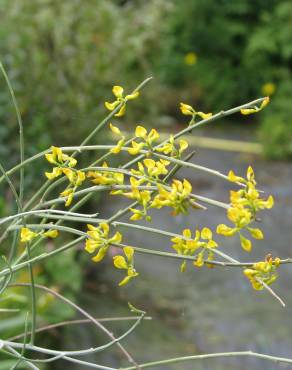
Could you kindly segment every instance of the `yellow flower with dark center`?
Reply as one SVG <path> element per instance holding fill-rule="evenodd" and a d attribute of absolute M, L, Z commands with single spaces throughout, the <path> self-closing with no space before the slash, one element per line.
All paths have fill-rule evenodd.
<path fill-rule="evenodd" d="M 123 248 L 123 250 L 125 257 L 120 255 L 114 256 L 113 259 L 114 266 L 119 269 L 123 269 L 127 271 L 127 275 L 121 282 L 120 280 L 119 286 L 122 286 L 128 283 L 133 277 L 137 277 L 139 275 L 136 271 L 134 267 L 134 250 L 132 247 L 128 246 Z"/>
<path fill-rule="evenodd" d="M 120 105 L 121 105 L 119 110 L 115 115 L 116 117 L 120 117 L 124 115 L 126 111 L 126 105 L 127 101 L 135 99 L 139 96 L 139 92 L 137 91 L 124 97 L 124 89 L 120 86 L 114 86 L 112 90 L 113 93 L 116 98 L 115 102 L 109 103 L 110 102 L 105 102 L 105 106 L 108 110 L 112 111 L 118 107 Z"/>

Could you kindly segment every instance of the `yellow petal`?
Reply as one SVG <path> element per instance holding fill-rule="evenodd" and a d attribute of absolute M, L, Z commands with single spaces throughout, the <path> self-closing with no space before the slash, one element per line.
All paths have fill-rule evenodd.
<path fill-rule="evenodd" d="M 124 89 L 120 86 L 114 86 L 112 90 L 113 94 L 118 98 L 122 98 Z"/>
<path fill-rule="evenodd" d="M 125 114 L 126 110 L 126 106 L 127 105 L 123 104 L 118 112 L 118 113 L 115 114 L 115 117 L 121 117 Z"/>
<path fill-rule="evenodd" d="M 57 167 L 54 167 L 52 172 L 45 172 L 46 177 L 50 180 L 55 179 L 53 178 L 59 177 L 62 173 L 63 172 L 61 168 Z"/>
<path fill-rule="evenodd" d="M 34 232 L 28 228 L 25 227 L 21 229 L 21 235 L 20 233 L 21 241 L 22 242 L 28 242 L 32 240 L 36 237 L 37 237 L 38 234 Z"/>
<path fill-rule="evenodd" d="M 122 286 L 126 284 L 131 280 L 132 276 L 126 276 L 119 284 L 119 286 Z"/>
<path fill-rule="evenodd" d="M 214 114 L 210 113 L 197 112 L 198 115 L 204 120 L 209 118 L 213 116 L 212 115 Z"/>
<path fill-rule="evenodd" d="M 122 239 L 122 234 L 120 232 L 116 232 L 112 238 L 110 240 L 111 243 L 121 243 Z"/>
<path fill-rule="evenodd" d="M 205 227 L 204 227 L 201 232 L 201 236 L 203 239 L 207 239 L 208 240 L 212 239 L 212 232 L 209 228 Z"/>
<path fill-rule="evenodd" d="M 118 101 L 116 101 L 112 103 L 106 102 L 105 101 L 105 106 L 108 110 L 112 111 L 121 103 Z"/>
<path fill-rule="evenodd" d="M 146 139 L 147 135 L 147 130 L 142 126 L 137 126 L 135 130 L 135 136 L 141 138 Z"/>
<path fill-rule="evenodd" d="M 187 149 L 188 147 L 188 143 L 187 141 L 182 139 L 183 140 L 179 140 L 179 147 L 180 145 L 179 152 L 181 153 Z"/>
<path fill-rule="evenodd" d="M 92 261 L 96 262 L 100 262 L 104 257 L 106 255 L 107 249 L 108 248 L 100 248 L 97 255 L 92 258 Z"/>
<path fill-rule="evenodd" d="M 116 126 L 114 126 L 111 122 L 109 125 L 112 132 L 115 134 L 120 136 L 121 134 L 121 133 L 120 129 Z"/>
<path fill-rule="evenodd" d="M 182 114 L 187 115 L 191 115 L 195 114 L 195 111 L 192 106 L 182 103 L 180 103 L 180 109 L 182 113 Z"/>
<path fill-rule="evenodd" d="M 240 239 L 241 245 L 244 250 L 248 252 L 250 252 L 252 248 L 252 244 L 250 240 L 246 239 L 244 236 L 240 235 Z"/>
<path fill-rule="evenodd" d="M 227 225 L 223 224 L 219 224 L 217 227 L 216 231 L 217 233 L 218 234 L 226 236 L 233 236 L 237 231 L 237 229 L 235 228 L 228 227 Z"/>
<path fill-rule="evenodd" d="M 132 263 L 134 253 L 134 249 L 131 247 L 129 246 L 127 246 L 123 248 L 123 250 L 130 264 L 131 263 Z"/>
<path fill-rule="evenodd" d="M 127 95 L 125 99 L 127 100 L 131 100 L 135 99 L 139 96 L 139 92 L 137 90 L 135 93 Z"/>
<path fill-rule="evenodd" d="M 248 229 L 251 234 L 253 238 L 258 239 L 263 239 L 264 237 L 264 236 L 262 232 L 259 228 L 248 228 Z"/>
<path fill-rule="evenodd" d="M 113 259 L 114 266 L 119 269 L 128 269 L 128 265 L 124 257 L 120 255 L 116 256 L 114 256 Z"/>
<path fill-rule="evenodd" d="M 58 230 L 54 229 L 52 229 L 48 231 L 43 234 L 45 236 L 51 238 L 56 238 L 59 234 Z"/>

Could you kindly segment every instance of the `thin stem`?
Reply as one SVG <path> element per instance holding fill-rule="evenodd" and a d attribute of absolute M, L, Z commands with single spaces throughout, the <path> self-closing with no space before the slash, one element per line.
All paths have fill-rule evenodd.
<path fill-rule="evenodd" d="M 0 63 L 0 69 L 3 75 L 10 93 L 12 102 L 15 109 L 16 114 L 19 127 L 19 131 L 20 151 L 20 166 L 21 164 L 20 173 L 20 190 L 19 195 L 20 203 L 22 204 L 23 199 L 24 185 L 24 169 L 22 165 L 24 161 L 24 144 L 23 125 L 21 115 L 19 109 L 13 89 L 8 76 L 2 63 L 1 61 Z"/>
<path fill-rule="evenodd" d="M 37 333 L 54 329 L 65 326 L 74 325 L 87 324 L 92 323 L 92 321 L 88 319 L 81 319 L 77 320 L 68 320 L 60 322 L 54 324 L 50 324 L 36 329 Z M 135 316 L 128 316 L 124 317 L 120 317 L 102 318 L 96 318 L 94 319 L 100 322 L 107 322 L 126 321 L 130 321 L 139 319 L 139 317 Z M 24 336 L 24 333 L 17 335 L 8 339 L 10 341 L 14 341 L 20 339 Z M 144 316 L 144 320 L 152 320 L 152 317 L 148 316 Z"/>
<path fill-rule="evenodd" d="M 238 351 L 236 352 L 230 352 L 214 353 L 198 355 L 179 357 L 164 360 L 156 361 L 140 364 L 140 368 L 145 368 L 156 367 L 161 365 L 165 365 L 179 363 L 188 361 L 201 360 L 216 358 L 240 357 L 253 357 L 270 361 L 278 363 L 283 363 L 292 364 L 292 359 L 274 356 L 264 354 L 251 351 Z M 134 367 L 128 367 L 127 368 L 123 368 L 120 370 L 134 370 Z"/>

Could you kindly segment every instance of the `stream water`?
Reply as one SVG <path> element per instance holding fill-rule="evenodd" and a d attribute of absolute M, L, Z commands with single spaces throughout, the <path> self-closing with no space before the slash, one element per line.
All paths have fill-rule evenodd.
<path fill-rule="evenodd" d="M 189 264 L 185 274 L 179 273 L 179 262 L 158 257 L 136 255 L 136 266 L 141 276 L 123 288 L 118 288 L 117 283 L 122 277 L 120 271 L 115 271 L 110 265 L 110 261 L 92 267 L 98 274 L 91 273 L 79 303 L 90 308 L 90 312 L 98 317 L 128 314 L 127 301 L 146 311 L 152 320 L 146 320 L 123 343 L 139 363 L 166 358 L 212 352 L 251 350 L 285 357 L 292 357 L 292 265 L 283 266 L 274 288 L 286 303 L 287 307 L 283 308 L 267 291 L 254 292 L 240 269 L 232 268 L 198 269 Z M 191 161 L 227 173 L 231 168 L 240 174 L 244 174 L 249 163 L 254 167 L 259 187 L 276 198 L 274 209 L 262 213 L 261 227 L 265 234 L 265 239 L 254 243 L 254 247 L 251 255 L 242 252 L 237 238 L 217 238 L 221 249 L 232 256 L 247 261 L 261 259 L 270 252 L 275 256 L 285 257 L 292 256 L 292 162 L 268 162 L 258 157 L 238 153 L 200 149 Z M 158 228 L 178 232 L 187 227 L 193 228 L 207 226 L 214 230 L 217 224 L 226 221 L 224 210 L 209 206 L 208 211 L 191 211 L 188 216 L 171 217 L 169 210 L 153 213 L 153 225 Z M 253 358 L 244 357 L 238 358 L 213 359 L 162 366 L 158 369 L 190 370 L 245 370 L 249 369 L 266 370 L 285 369 L 287 365 L 273 363 Z M 186 177 L 192 182 L 193 192 L 218 200 L 228 201 L 228 191 L 232 188 L 226 181 L 195 170 L 182 170 L 179 174 L 180 179 Z M 125 240 L 127 244 L 171 252 L 169 239 L 161 236 L 153 236 L 146 233 L 134 233 L 124 229 Z M 74 328 L 74 333 L 67 329 L 67 345 L 76 348 L 102 344 L 107 340 L 94 330 L 84 325 L 78 329 Z M 117 367 L 128 364 L 116 347 L 93 357 L 98 363 Z M 123 199 L 117 197 L 115 202 L 103 201 L 101 213 L 108 217 L 117 209 L 127 204 Z M 121 333 L 130 326 L 130 322 L 106 325 L 116 333 Z"/>

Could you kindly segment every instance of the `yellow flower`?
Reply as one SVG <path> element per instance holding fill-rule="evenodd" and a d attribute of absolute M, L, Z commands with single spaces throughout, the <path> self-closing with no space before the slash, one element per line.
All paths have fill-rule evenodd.
<path fill-rule="evenodd" d="M 191 52 L 187 53 L 184 57 L 184 61 L 186 65 L 191 66 L 197 63 L 197 54 L 193 52 Z"/>
<path fill-rule="evenodd" d="M 92 182 L 97 185 L 122 185 L 124 182 L 124 174 L 122 173 L 107 171 L 89 171 L 88 170 L 87 175 L 88 178 L 92 178 Z M 105 161 L 102 166 L 103 168 L 107 169 L 108 167 L 107 163 Z"/>
<path fill-rule="evenodd" d="M 245 186 L 237 191 L 230 191 L 230 201 L 231 205 L 227 211 L 227 217 L 234 225 L 234 227 L 230 227 L 224 224 L 217 225 L 217 233 L 226 236 L 231 236 L 241 232 L 242 229 L 246 229 L 254 239 L 263 239 L 264 237 L 263 232 L 258 228 L 251 228 L 249 225 L 256 220 L 256 215 L 259 210 L 272 208 L 274 203 L 272 195 L 265 199 L 260 198 L 260 193 L 256 188 L 256 183 L 254 171 L 250 165 L 247 170 L 246 179 L 242 177 L 237 176 L 233 171 L 229 171 L 228 177 L 229 181 L 243 184 Z M 247 251 L 251 251 L 252 247 L 251 241 L 240 234 L 240 240 L 242 248 Z"/>
<path fill-rule="evenodd" d="M 276 90 L 276 85 L 274 83 L 270 82 L 266 83 L 262 86 L 262 93 L 266 96 L 270 96 L 274 94 Z"/>
<path fill-rule="evenodd" d="M 21 242 L 29 242 L 34 239 L 34 238 L 38 236 L 38 233 L 36 233 L 29 229 L 30 228 L 23 227 L 21 230 L 20 238 L 21 236 Z"/>
<path fill-rule="evenodd" d="M 63 171 L 62 169 L 58 167 L 54 167 L 52 171 L 53 172 L 45 172 L 46 177 L 50 180 L 51 180 L 60 176 L 61 174 L 62 176 Z"/>
<path fill-rule="evenodd" d="M 158 180 L 161 175 L 166 175 L 168 172 L 167 167 L 170 163 L 171 162 L 161 159 L 159 161 L 155 161 L 152 159 L 148 158 L 143 161 L 143 165 L 141 162 L 138 162 L 138 170 L 132 169 L 131 172 L 134 175 L 143 177 L 139 184 L 140 184 L 148 180 L 148 179 L 153 180 Z"/>
<path fill-rule="evenodd" d="M 213 257 L 212 248 L 216 248 L 218 246 L 216 242 L 212 239 L 212 232 L 209 228 L 205 227 L 200 231 L 196 230 L 193 239 L 192 237 L 192 233 L 190 229 L 183 230 L 182 237 L 175 237 L 170 240 L 174 243 L 172 247 L 179 255 L 188 256 L 192 256 L 196 255 L 196 259 L 193 264 L 198 267 L 204 266 L 204 258 L 205 252 L 207 255 L 206 260 L 211 261 Z M 186 260 L 181 265 L 181 272 L 184 272 L 186 268 Z M 201 249 L 199 253 L 197 253 L 199 249 Z"/>
<path fill-rule="evenodd" d="M 213 114 L 211 113 L 204 113 L 199 111 L 197 112 L 192 106 L 182 103 L 180 103 L 180 109 L 183 115 L 189 115 L 193 117 L 192 124 L 197 115 L 198 116 L 204 120 L 209 118 L 212 117 Z"/>
<path fill-rule="evenodd" d="M 183 115 L 190 115 L 192 116 L 196 114 L 196 112 L 193 108 L 192 106 L 185 104 L 181 102 L 180 105 L 180 109 Z"/>
<path fill-rule="evenodd" d="M 50 229 L 49 231 L 43 233 L 44 236 L 51 238 L 56 238 L 59 234 L 58 230 L 54 229 Z"/>
<path fill-rule="evenodd" d="M 78 186 L 81 186 L 84 181 L 86 177 L 85 173 L 82 171 L 77 170 L 73 170 L 69 168 L 65 168 L 64 167 L 63 172 L 65 174 L 69 181 L 69 186 L 62 192 L 60 194 L 61 197 L 67 197 L 65 204 L 67 208 L 72 202 L 74 195 L 75 192 Z"/>
<path fill-rule="evenodd" d="M 255 106 L 254 108 L 248 108 L 242 109 L 240 110 L 241 114 L 246 115 L 247 115 L 259 112 L 260 111 L 265 107 L 268 105 L 270 100 L 268 96 L 266 97 L 265 97 L 260 106 L 260 107 Z"/>
<path fill-rule="evenodd" d="M 65 204 L 66 207 L 70 206 L 72 202 L 74 194 L 74 192 L 72 188 L 68 188 L 70 189 L 67 189 L 60 193 L 60 196 L 63 197 L 67 198 Z"/>
<path fill-rule="evenodd" d="M 115 147 L 110 150 L 111 153 L 116 154 L 120 153 L 121 150 L 125 143 L 125 136 L 123 136 L 119 128 L 115 126 L 111 123 L 110 124 L 110 128 L 112 132 L 116 135 L 120 137 L 120 139 Z"/>
<path fill-rule="evenodd" d="M 142 139 L 142 141 L 138 143 L 134 140 L 131 142 L 132 146 L 133 147 L 128 149 L 129 154 L 134 155 L 140 153 L 141 149 L 145 148 L 152 148 L 152 146 L 153 142 L 158 140 L 160 136 L 158 132 L 154 129 L 151 129 L 149 133 L 148 133 L 147 129 L 142 126 L 138 125 L 135 130 L 135 134 L 136 138 L 141 139 Z"/>
<path fill-rule="evenodd" d="M 188 148 L 188 144 L 186 140 L 181 139 L 180 141 L 179 139 L 179 148 L 177 149 L 174 142 L 174 138 L 173 135 L 170 135 L 170 137 L 167 143 L 166 143 L 162 146 L 154 149 L 157 151 L 168 155 L 169 155 L 174 158 L 180 158 L 182 153 Z"/>
<path fill-rule="evenodd" d="M 120 109 L 119 110 L 115 115 L 116 117 L 120 117 L 124 115 L 126 111 L 126 105 L 127 101 L 135 99 L 139 96 L 139 92 L 137 91 L 124 97 L 124 89 L 120 86 L 114 86 L 112 90 L 113 93 L 116 98 L 115 102 L 109 103 L 110 102 L 105 102 L 105 106 L 108 110 L 112 111 L 115 109 L 120 105 Z"/>
<path fill-rule="evenodd" d="M 280 264 L 280 259 L 278 258 L 273 259 L 270 254 L 264 259 L 266 260 L 253 264 L 252 268 L 248 268 L 244 269 L 244 274 L 249 280 L 255 290 L 262 290 L 264 287 L 261 282 L 266 283 L 264 284 L 270 285 L 276 280 L 278 276 L 277 269 Z"/>
<path fill-rule="evenodd" d="M 145 143 L 141 142 L 142 143 L 137 143 L 134 141 L 131 142 L 132 148 L 131 148 L 128 149 L 128 153 L 132 155 L 136 155 L 140 153 L 141 149 L 142 150 L 145 145 Z"/>
<path fill-rule="evenodd" d="M 52 153 L 49 153 L 45 154 L 45 156 L 48 162 L 55 165 L 65 165 L 66 162 L 68 165 L 68 167 L 75 167 L 77 163 L 77 160 L 74 158 L 67 155 L 62 152 L 61 148 L 51 146 L 50 150 L 51 148 Z"/>
<path fill-rule="evenodd" d="M 107 223 L 100 223 L 98 227 L 89 224 L 87 225 L 88 229 L 87 233 L 88 237 L 85 243 L 85 250 L 89 253 L 93 253 L 98 249 L 98 253 L 91 259 L 95 262 L 100 262 L 105 256 L 108 249 L 111 244 L 120 243 L 122 240 L 122 236 L 118 231 L 111 237 L 109 237 L 110 228 Z"/>
<path fill-rule="evenodd" d="M 121 150 L 125 143 L 125 138 L 121 138 L 123 139 L 120 139 L 115 147 L 110 150 L 111 153 L 116 154 L 120 153 Z"/>
<path fill-rule="evenodd" d="M 48 162 L 52 164 L 58 166 L 53 168 L 52 172 L 45 172 L 46 177 L 50 180 L 54 179 L 58 177 L 63 173 L 66 166 L 70 168 L 75 167 L 77 163 L 76 159 L 67 155 L 62 152 L 61 148 L 51 146 L 51 149 L 52 153 L 49 153 L 45 154 L 45 156 Z"/>
<path fill-rule="evenodd" d="M 172 183 L 171 189 L 169 190 L 164 186 L 160 184 L 157 184 L 158 189 L 158 193 L 151 204 L 151 207 L 159 209 L 165 206 L 169 207 L 174 208 L 173 215 L 178 215 L 176 214 L 182 213 L 186 214 L 188 206 L 191 204 L 190 200 L 190 196 L 192 189 L 191 184 L 185 178 L 182 182 L 178 180 L 174 179 Z"/>
<path fill-rule="evenodd" d="M 118 269 L 122 269 L 127 270 L 127 275 L 121 282 L 120 280 L 119 286 L 122 286 L 128 283 L 132 278 L 137 276 L 139 275 L 136 271 L 134 267 L 134 257 L 133 259 L 134 254 L 134 250 L 132 247 L 128 246 L 123 248 L 123 251 L 125 255 L 125 257 L 120 255 L 114 256 L 113 259 L 114 266 Z"/>

